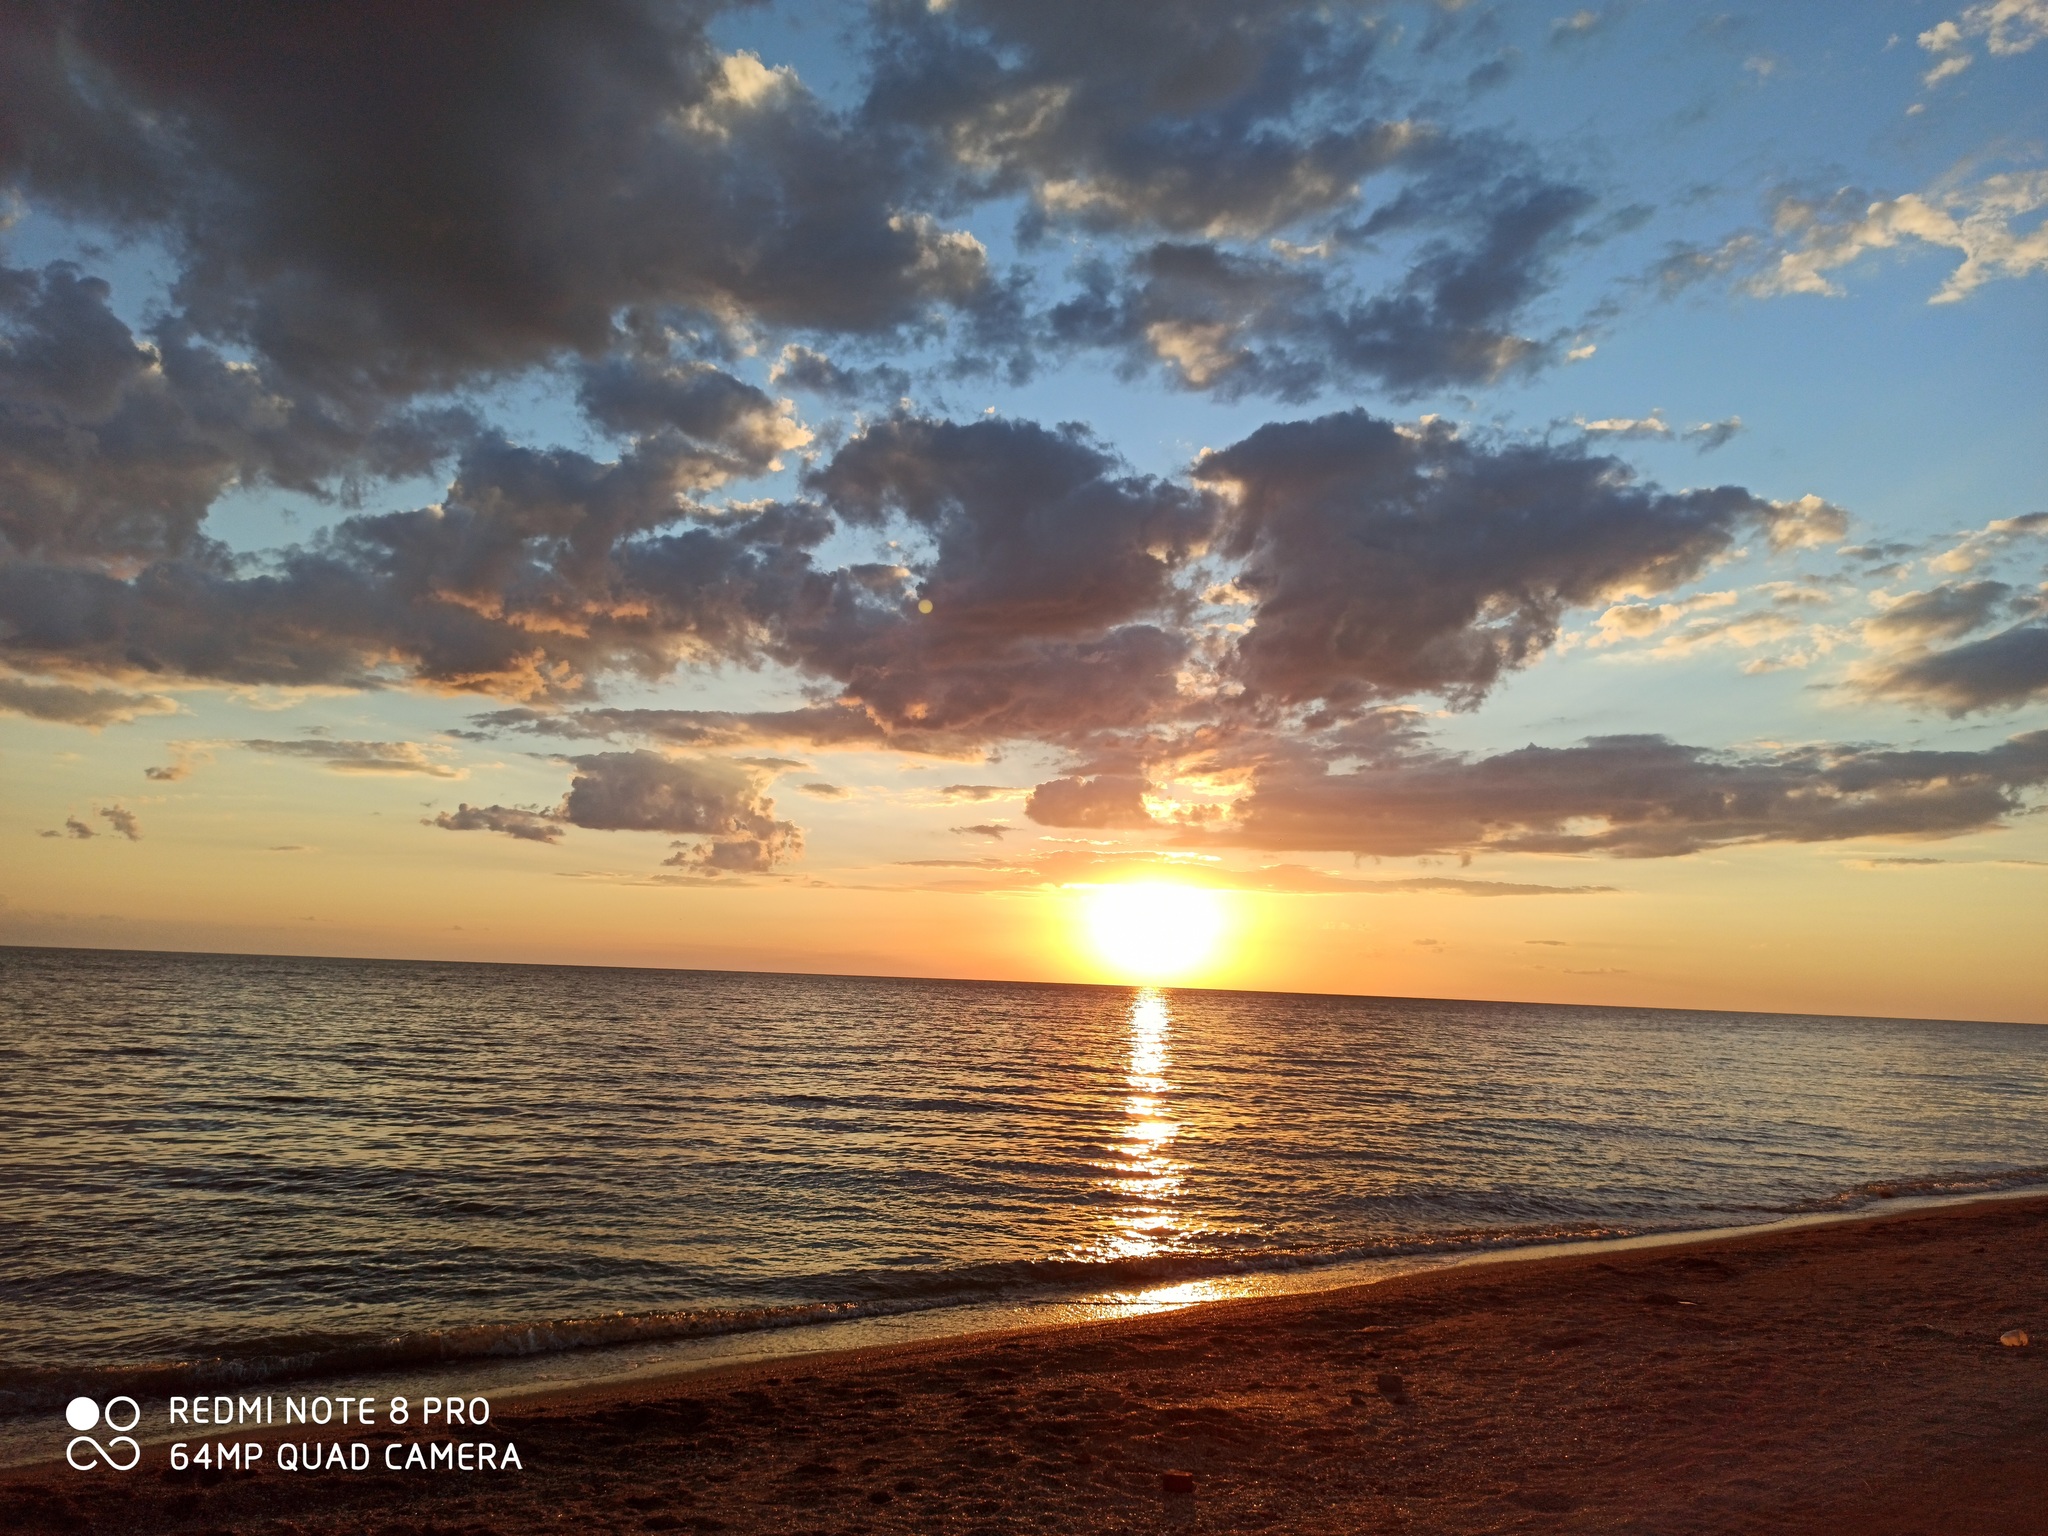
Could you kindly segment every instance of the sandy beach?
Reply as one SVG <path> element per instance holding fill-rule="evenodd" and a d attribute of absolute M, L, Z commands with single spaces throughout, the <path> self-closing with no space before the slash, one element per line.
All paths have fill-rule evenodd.
<path fill-rule="evenodd" d="M 502 1407 L 491 1437 L 516 1441 L 524 1471 L 492 1474 L 74 1474 L 61 1465 L 21 1469 L 0 1480 L 0 1525 L 11 1531 L 318 1533 L 466 1536 L 539 1530 L 911 1533 L 1215 1531 L 1329 1532 L 1974 1533 L 2048 1532 L 2048 1347 L 2000 1344 L 2016 1327 L 2048 1339 L 2048 1199 L 1990 1202 L 1656 1249 L 1474 1265 L 1337 1291 L 1207 1306 L 1145 1319 L 808 1358 Z"/>

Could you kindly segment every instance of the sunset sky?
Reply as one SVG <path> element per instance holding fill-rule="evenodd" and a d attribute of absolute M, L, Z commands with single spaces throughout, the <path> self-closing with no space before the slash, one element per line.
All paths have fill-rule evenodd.
<path fill-rule="evenodd" d="M 1152 979 L 1275 989 L 2048 1021 L 2048 0 L 1730 8 L 958 0 L 756 5 L 70 6 L 11 11 L 0 79 L 0 942 L 1068 980 L 1134 979 L 1120 924 L 1218 936 Z"/>

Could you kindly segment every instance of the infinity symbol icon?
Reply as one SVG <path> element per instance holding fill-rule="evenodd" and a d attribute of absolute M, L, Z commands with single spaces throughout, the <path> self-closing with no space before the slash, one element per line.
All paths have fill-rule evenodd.
<path fill-rule="evenodd" d="M 134 1469 L 142 1456 L 139 1443 L 129 1435 L 120 1432 L 104 1446 L 87 1434 L 79 1434 L 67 1444 L 66 1460 L 76 1470 L 90 1470 L 103 1463 L 111 1469 L 124 1472 Z M 107 1428 L 118 1431 L 131 1430 L 140 1420 L 140 1405 L 131 1397 L 117 1396 L 106 1403 L 103 1417 Z M 66 1411 L 67 1421 L 74 1430 L 92 1430 L 102 1421 L 102 1409 L 90 1399 L 81 1397 L 72 1400 Z M 125 1404 L 129 1414 L 128 1423 L 115 1423 L 117 1407 Z M 126 1448 L 127 1461 L 120 1460 L 114 1448 Z M 81 1446 L 90 1448 L 84 1461 L 79 1459 Z"/>
<path fill-rule="evenodd" d="M 67 1446 L 66 1459 L 73 1468 L 81 1471 L 94 1469 L 103 1457 L 106 1464 L 111 1469 L 124 1472 L 135 1469 L 142 1451 L 134 1438 L 125 1435 L 115 1436 L 104 1447 L 91 1436 L 80 1435 L 71 1440 Z M 78 1458 L 80 1446 L 91 1447 L 90 1459 L 82 1461 Z M 116 1458 L 116 1447 L 125 1447 L 129 1458 L 124 1462 Z"/>

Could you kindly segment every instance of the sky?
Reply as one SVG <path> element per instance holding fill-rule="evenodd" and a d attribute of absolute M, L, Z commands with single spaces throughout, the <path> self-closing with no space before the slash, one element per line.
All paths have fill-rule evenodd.
<path fill-rule="evenodd" d="M 194 14 L 54 0 L 12 14 L 0 61 L 0 942 L 1080 981 L 1128 980 L 1164 938 L 1176 982 L 1256 989 L 2048 1021 L 2048 0 L 1778 7 L 886 0 L 871 4 L 233 5 Z"/>

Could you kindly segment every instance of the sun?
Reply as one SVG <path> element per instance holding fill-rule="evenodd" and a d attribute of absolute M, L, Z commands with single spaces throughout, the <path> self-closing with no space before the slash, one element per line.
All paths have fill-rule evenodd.
<path fill-rule="evenodd" d="M 1165 981 L 1183 976 L 1210 961 L 1226 926 L 1223 904 L 1216 891 L 1190 885 L 1156 882 L 1112 885 L 1098 889 L 1087 899 L 1086 920 L 1090 939 L 1100 959 L 1119 976 L 1136 981 Z"/>

